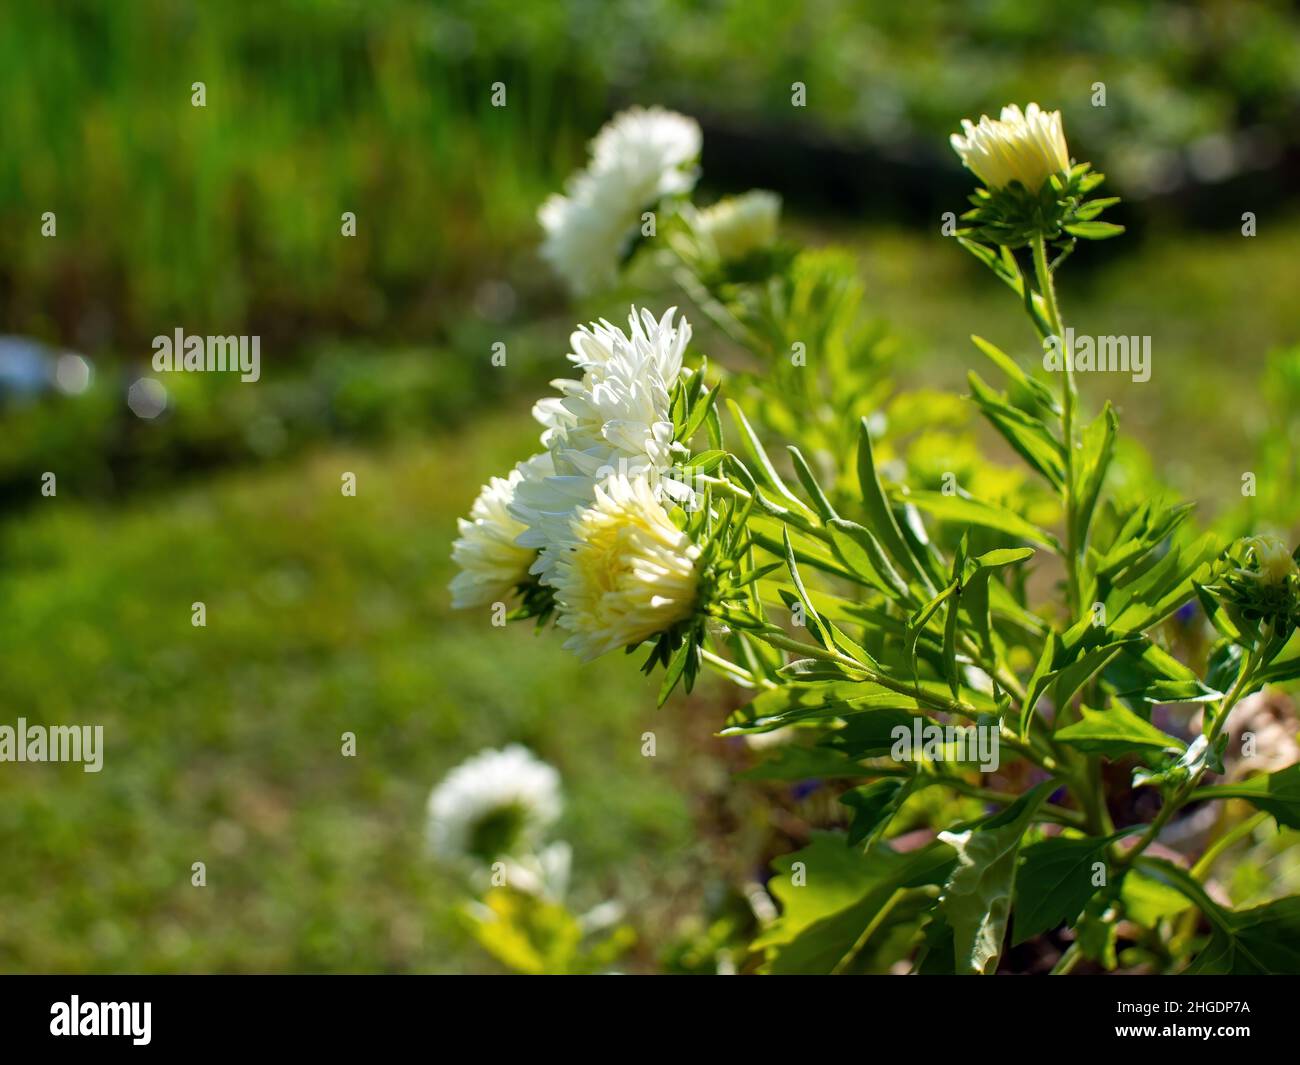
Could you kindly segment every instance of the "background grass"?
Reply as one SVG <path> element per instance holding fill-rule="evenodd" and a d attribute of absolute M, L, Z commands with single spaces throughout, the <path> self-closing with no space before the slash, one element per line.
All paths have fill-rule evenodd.
<path fill-rule="evenodd" d="M 56 499 L 5 531 L 3 578 L 6 708 L 39 723 L 102 722 L 107 748 L 100 775 L 65 765 L 8 765 L 0 778 L 0 832 L 7 856 L 0 884 L 0 966 L 12 969 L 444 970 L 461 966 L 450 903 L 458 896 L 422 850 L 423 804 L 432 783 L 470 750 L 514 739 L 561 768 L 570 801 L 563 828 L 577 840 L 578 899 L 619 888 L 633 900 L 652 891 L 692 847 L 680 747 L 665 733 L 656 759 L 641 757 L 641 732 L 667 725 L 617 658 L 587 668 L 526 628 L 492 629 L 487 615 L 449 620 L 445 592 L 453 517 L 477 488 L 480 463 L 505 464 L 523 419 L 495 420 L 452 442 L 409 441 L 379 453 L 327 450 L 271 473 L 245 473 L 112 513 Z M 189 885 L 193 861 L 207 862 L 207 888 Z M 340 494 L 341 472 L 357 474 L 357 497 Z M 344 731 L 357 734 L 356 758 L 340 755 Z M 194 601 L 206 604 L 207 627 L 190 625 Z"/>

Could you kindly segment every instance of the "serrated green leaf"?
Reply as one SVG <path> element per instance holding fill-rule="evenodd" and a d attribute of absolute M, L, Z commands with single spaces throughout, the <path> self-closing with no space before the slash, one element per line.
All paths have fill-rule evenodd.
<path fill-rule="evenodd" d="M 945 886 L 940 905 L 954 932 L 956 967 L 957 973 L 990 974 L 996 967 L 1011 910 L 1019 849 L 1023 836 L 1037 809 L 1056 785 L 1055 779 L 1041 783 L 999 814 L 976 827 L 959 832 L 944 832 L 938 837 L 957 851 L 957 863 Z"/>

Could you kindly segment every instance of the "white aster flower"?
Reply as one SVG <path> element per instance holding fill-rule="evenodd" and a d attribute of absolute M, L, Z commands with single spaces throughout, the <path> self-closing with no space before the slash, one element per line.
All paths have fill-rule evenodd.
<path fill-rule="evenodd" d="M 581 380 L 557 380 L 552 383 L 562 395 L 539 401 L 533 412 L 545 429 L 541 440 L 552 456 L 553 470 L 549 476 L 527 479 L 519 488 L 510 509 L 511 516 L 528 527 L 516 541 L 521 546 L 539 550 L 567 540 L 574 511 L 593 502 L 596 484 L 619 472 L 631 478 L 645 472 L 656 476 L 671 467 L 673 428 L 670 407 L 671 391 L 682 372 L 683 356 L 692 331 L 684 317 L 674 324 L 675 307 L 657 319 L 649 311 L 632 308 L 626 333 L 605 320 L 580 329 L 571 336 L 572 351 L 567 357 L 584 372 Z M 542 550 L 532 569 L 549 585 L 557 552 Z M 689 493 L 679 481 L 663 478 L 664 489 L 679 499 Z"/>
<path fill-rule="evenodd" d="M 516 857 L 530 853 L 544 832 L 558 817 L 562 808 L 559 773 L 519 744 L 499 750 L 485 750 L 455 767 L 432 792 L 428 801 L 428 840 L 434 855 L 450 861 L 471 857 L 485 863 L 503 856 Z"/>
<path fill-rule="evenodd" d="M 453 608 L 462 609 L 507 600 L 518 585 L 529 579 L 529 571 L 536 558 L 536 549 L 515 542 L 527 526 L 510 514 L 510 509 L 522 483 L 537 481 L 555 472 L 550 455 L 544 452 L 515 467 L 506 478 L 492 477 L 472 505 L 468 519 L 458 519 L 459 536 L 452 545 L 452 559 L 461 568 L 450 584 Z"/>
<path fill-rule="evenodd" d="M 547 548 L 556 555 L 552 579 L 559 611 L 558 625 L 571 633 L 564 646 L 586 660 L 648 639 L 693 615 L 699 595 L 698 547 L 675 526 L 644 475 L 632 479 L 618 473 L 596 488 L 594 502 L 571 519 L 569 542 Z"/>
<path fill-rule="evenodd" d="M 539 209 L 538 218 L 546 234 L 540 254 L 576 293 L 583 294 L 611 285 L 637 233 L 643 211 L 654 209 L 663 198 L 690 192 L 697 177 L 694 165 L 701 148 L 701 132 L 695 120 L 661 108 L 636 108 L 617 114 L 591 142 L 589 166 L 569 177 L 564 195 L 552 195 Z"/>
<path fill-rule="evenodd" d="M 739 196 L 725 198 L 710 207 L 694 212 L 690 223 L 695 234 L 723 260 L 740 259 L 752 251 L 769 247 L 775 242 L 781 207 L 781 199 L 777 194 L 762 190 L 754 190 Z"/>
<path fill-rule="evenodd" d="M 1017 104 L 1002 108 L 1000 121 L 982 115 L 978 126 L 965 119 L 961 121 L 964 135 L 952 134 L 950 142 L 964 164 L 991 189 L 1002 189 L 1016 179 L 1031 193 L 1038 193 L 1051 176 L 1069 169 L 1069 155 L 1063 132 L 1061 112 L 1043 112 L 1036 103 L 1030 103 L 1023 114 Z"/>

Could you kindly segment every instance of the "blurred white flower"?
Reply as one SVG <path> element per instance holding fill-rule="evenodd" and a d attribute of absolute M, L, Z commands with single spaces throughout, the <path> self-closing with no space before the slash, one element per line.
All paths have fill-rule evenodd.
<path fill-rule="evenodd" d="M 643 211 L 653 210 L 664 197 L 686 193 L 693 188 L 697 175 L 694 165 L 701 148 L 701 132 L 695 120 L 661 108 L 635 108 L 617 114 L 591 142 L 589 166 L 568 178 L 565 195 L 554 194 L 542 204 L 537 215 L 546 235 L 540 254 L 576 293 L 583 294 L 611 284 L 638 231 Z"/>
<path fill-rule="evenodd" d="M 529 894 L 546 897 L 558 901 L 563 900 L 568 890 L 572 864 L 572 848 L 566 841 L 556 841 L 534 853 L 502 859 L 505 869 L 505 883 L 516 890 Z"/>
<path fill-rule="evenodd" d="M 517 857 L 531 854 L 545 829 L 558 818 L 562 808 L 559 773 L 519 744 L 499 750 L 485 750 L 456 766 L 432 792 L 428 801 L 428 840 L 434 855 L 446 860 L 472 858 L 486 864 L 501 856 Z"/>
<path fill-rule="evenodd" d="M 691 218 L 691 226 L 697 237 L 723 260 L 739 259 L 753 251 L 770 247 L 776 239 L 782 201 L 777 194 L 762 190 L 754 190 L 739 196 L 725 198 L 710 207 L 694 212 Z"/>
<path fill-rule="evenodd" d="M 515 542 L 527 526 L 511 515 L 509 509 L 522 483 L 540 480 L 555 470 L 550 455 L 544 452 L 518 465 L 506 478 L 492 477 L 472 505 L 469 519 L 458 519 L 459 538 L 452 544 L 452 559 L 461 568 L 450 584 L 453 608 L 461 609 L 507 600 L 518 585 L 529 579 L 529 569 L 536 557 L 536 549 Z"/>
<path fill-rule="evenodd" d="M 571 633 L 564 646 L 586 660 L 649 639 L 692 615 L 697 603 L 699 578 L 695 563 L 701 551 L 675 526 L 644 475 L 632 478 L 617 473 L 595 489 L 594 504 L 573 516 L 568 543 L 555 545 L 553 581 L 559 613 L 558 625 Z"/>
<path fill-rule="evenodd" d="M 549 585 L 557 554 L 547 548 L 568 540 L 574 510 L 592 503 L 596 485 L 616 472 L 631 477 L 644 473 L 661 474 L 670 467 L 673 430 L 670 407 L 672 388 L 680 376 L 691 327 L 684 317 L 674 324 L 675 307 L 659 318 L 633 307 L 629 316 L 627 334 L 604 319 L 572 334 L 570 360 L 584 372 L 582 379 L 552 381 L 562 396 L 540 400 L 533 414 L 545 428 L 541 440 L 552 456 L 553 470 L 548 476 L 527 479 L 519 488 L 510 508 L 511 516 L 528 527 L 518 538 L 518 545 L 542 551 L 532 569 Z M 680 497 L 686 491 L 680 482 L 663 477 L 664 489 Z"/>
<path fill-rule="evenodd" d="M 978 127 L 966 119 L 962 120 L 964 135 L 952 134 L 950 143 L 965 165 L 991 189 L 1002 189 L 1016 179 L 1031 193 L 1038 193 L 1050 177 L 1070 168 L 1069 155 L 1063 132 L 1061 112 L 1043 112 L 1036 103 L 1030 103 L 1023 114 L 1017 104 L 1002 108 L 1000 121 L 982 115 Z"/>

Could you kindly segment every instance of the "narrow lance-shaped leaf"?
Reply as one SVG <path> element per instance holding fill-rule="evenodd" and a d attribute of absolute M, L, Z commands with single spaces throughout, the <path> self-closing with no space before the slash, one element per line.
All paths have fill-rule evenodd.
<path fill-rule="evenodd" d="M 797 476 L 812 500 L 814 507 L 824 522 L 830 521 L 838 516 L 801 452 L 796 446 L 790 445 L 787 449 L 790 454 Z"/>
<path fill-rule="evenodd" d="M 1192 793 L 1192 800 L 1207 800 L 1237 798 L 1246 800 L 1259 809 L 1271 814 L 1281 826 L 1300 829 L 1300 763 L 1276 772 L 1256 776 L 1240 782 L 1213 785 L 1200 788 Z"/>
<path fill-rule="evenodd" d="M 940 492 L 913 490 L 900 497 L 938 518 L 958 524 L 980 526 L 1003 532 L 1013 537 L 1048 547 L 1059 552 L 1061 546 L 1055 537 L 1006 508 L 961 495 L 946 495 Z"/>
<path fill-rule="evenodd" d="M 862 418 L 859 429 L 858 464 L 859 484 L 870 528 L 896 564 L 918 579 L 923 580 L 923 571 L 904 540 L 877 473 L 867 419 Z"/>
<path fill-rule="evenodd" d="M 789 489 L 771 461 L 765 449 L 739 405 L 733 400 L 728 400 L 728 407 L 739 428 L 751 455 L 755 461 L 765 483 L 801 513 L 812 515 L 813 511 Z"/>

